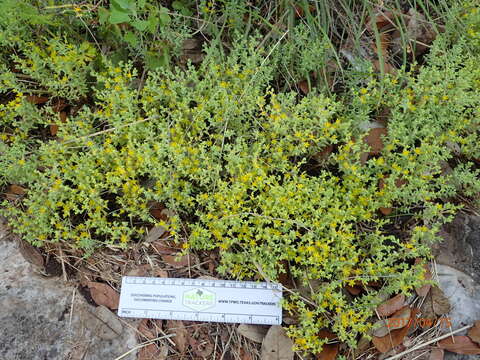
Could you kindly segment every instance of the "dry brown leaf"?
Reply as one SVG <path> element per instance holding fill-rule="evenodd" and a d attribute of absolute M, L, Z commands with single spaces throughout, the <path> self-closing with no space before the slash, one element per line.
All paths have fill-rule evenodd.
<path fill-rule="evenodd" d="M 137 356 L 137 360 L 163 360 L 167 359 L 168 353 L 168 347 L 166 346 L 162 346 L 158 347 L 155 343 L 152 343 L 141 348 Z"/>
<path fill-rule="evenodd" d="M 355 350 L 355 358 L 359 358 L 357 357 L 364 352 L 370 347 L 371 341 L 367 336 L 363 336 L 358 342 L 357 344 L 357 348 Z"/>
<path fill-rule="evenodd" d="M 470 355 L 476 355 L 480 354 L 480 346 L 476 343 L 471 340 L 468 336 L 454 336 L 438 341 L 438 347 L 445 350 L 459 354 Z"/>
<path fill-rule="evenodd" d="M 166 278 L 170 277 L 169 276 L 167 271 L 162 269 L 155 269 L 154 274 L 155 277 Z"/>
<path fill-rule="evenodd" d="M 261 344 L 266 335 L 268 331 L 268 328 L 259 325 L 241 324 L 237 327 L 237 332 L 241 335 L 253 341 Z"/>
<path fill-rule="evenodd" d="M 403 339 L 407 334 L 410 326 L 404 326 L 403 328 L 391 331 L 390 333 L 383 337 L 379 337 L 373 336 L 372 338 L 372 342 L 379 352 L 384 353 L 392 349 L 396 346 L 402 343 Z"/>
<path fill-rule="evenodd" d="M 58 131 L 58 125 L 54 124 L 50 124 L 49 129 L 50 129 L 50 133 L 52 136 L 56 136 L 56 135 Z"/>
<path fill-rule="evenodd" d="M 405 325 L 406 327 L 409 322 L 411 317 L 411 310 L 409 306 L 407 305 L 396 312 L 388 319 L 387 320 L 388 327 L 391 331 L 397 329 L 403 328 Z"/>
<path fill-rule="evenodd" d="M 444 350 L 442 349 L 433 349 L 430 353 L 428 360 L 443 360 L 444 358 Z"/>
<path fill-rule="evenodd" d="M 137 329 L 141 337 L 141 341 L 154 339 L 156 336 L 156 332 L 153 328 L 152 330 L 151 324 L 149 319 L 142 319 Z"/>
<path fill-rule="evenodd" d="M 189 255 L 178 256 L 178 254 L 172 255 L 162 254 L 161 256 L 163 261 L 168 264 L 174 267 L 175 268 L 182 268 L 188 266 L 194 265 L 193 256 Z"/>
<path fill-rule="evenodd" d="M 375 155 L 380 153 L 384 146 L 383 142 L 382 137 L 387 135 L 387 129 L 383 127 L 378 127 L 376 128 L 371 128 L 368 133 L 363 139 L 364 142 L 370 147 L 370 151 L 369 154 L 371 155 Z"/>
<path fill-rule="evenodd" d="M 45 267 L 44 266 L 44 261 L 43 257 L 38 249 L 26 241 L 24 240 L 20 240 L 19 243 L 19 250 L 24 259 L 28 262 L 32 264 L 41 268 Z"/>
<path fill-rule="evenodd" d="M 90 294 L 97 305 L 103 305 L 111 309 L 118 309 L 119 301 L 119 295 L 113 288 L 106 284 L 97 282 L 88 282 L 87 285 L 90 290 Z"/>
<path fill-rule="evenodd" d="M 165 209 L 164 205 L 159 202 L 154 201 L 150 203 L 149 204 L 150 209 L 150 213 L 156 220 L 160 220 L 167 221 L 167 220 L 163 214 L 162 215 L 162 211 Z"/>
<path fill-rule="evenodd" d="M 434 311 L 436 315 L 442 315 L 446 314 L 450 311 L 451 307 L 450 303 L 448 299 L 440 288 L 436 286 L 431 287 L 432 302 L 432 306 Z"/>
<path fill-rule="evenodd" d="M 326 160 L 328 160 L 327 159 L 333 151 L 333 145 L 328 145 L 320 151 L 314 154 L 312 157 L 314 159 L 318 162 L 322 162 Z"/>
<path fill-rule="evenodd" d="M 173 255 L 177 253 L 179 249 L 177 249 L 167 241 L 164 239 L 160 239 L 158 240 L 157 240 L 152 243 L 152 247 L 158 254 L 162 256 L 165 255 Z"/>
<path fill-rule="evenodd" d="M 96 333 L 101 338 L 107 340 L 111 340 L 117 338 L 121 335 L 123 331 L 123 327 L 117 316 L 111 311 L 106 307 L 102 305 L 96 307 L 93 315 L 97 319 L 97 323 L 101 326 L 95 325 Z M 98 319 L 100 322 L 99 324 Z"/>
<path fill-rule="evenodd" d="M 361 287 L 356 285 L 354 286 L 352 286 L 346 285 L 345 288 L 350 294 L 355 296 L 361 293 L 362 289 Z"/>
<path fill-rule="evenodd" d="M 59 117 L 61 122 L 64 123 L 67 121 L 67 113 L 63 111 L 59 113 Z"/>
<path fill-rule="evenodd" d="M 150 270 L 151 270 L 151 266 L 148 264 L 141 264 L 143 265 L 139 265 L 130 270 L 126 273 L 126 276 L 131 276 L 144 277 L 148 275 Z"/>
<path fill-rule="evenodd" d="M 151 242 L 157 241 L 159 239 L 166 233 L 166 229 L 162 226 L 153 226 L 148 232 L 146 236 L 144 241 L 148 243 Z"/>
<path fill-rule="evenodd" d="M 303 80 L 299 82 L 298 81 L 297 85 L 299 89 L 300 89 L 303 94 L 307 95 L 310 91 L 309 87 L 308 82 L 307 80 Z"/>
<path fill-rule="evenodd" d="M 379 31 L 384 30 L 387 28 L 389 28 L 393 27 L 395 23 L 394 20 L 394 16 L 393 12 L 389 11 L 385 11 L 383 12 L 379 12 L 372 18 L 367 21 L 367 25 L 366 26 L 367 30 L 373 33 L 374 31 L 374 27 L 376 26 Z"/>
<path fill-rule="evenodd" d="M 473 327 L 469 329 L 468 334 L 469 338 L 475 342 L 480 344 L 480 321 L 476 321 Z"/>
<path fill-rule="evenodd" d="M 9 186 L 7 191 L 16 195 L 25 195 L 26 193 L 26 189 L 21 186 L 14 184 L 13 184 Z"/>
<path fill-rule="evenodd" d="M 396 75 L 397 71 L 397 70 L 394 66 L 387 62 L 381 62 L 378 60 L 372 60 L 372 62 L 373 66 L 376 71 L 381 71 L 382 69 L 382 64 L 383 66 L 383 70 L 384 72 L 392 75 Z"/>
<path fill-rule="evenodd" d="M 240 348 L 239 349 L 239 356 L 241 360 L 253 360 L 253 359 L 252 355 L 248 352 L 242 347 Z"/>
<path fill-rule="evenodd" d="M 198 356 L 205 359 L 209 357 L 212 353 L 215 347 L 215 345 L 212 341 L 208 334 L 208 330 L 204 327 L 196 328 L 201 331 L 195 331 L 197 337 L 199 334 L 199 338 L 197 339 L 191 336 L 188 337 L 188 341 L 191 348 L 194 353 Z"/>
<path fill-rule="evenodd" d="M 388 300 L 381 304 L 377 307 L 377 311 L 379 316 L 389 316 L 391 315 L 403 307 L 405 302 L 405 297 L 403 294 L 399 294 L 394 297 Z"/>
<path fill-rule="evenodd" d="M 387 215 L 386 216 L 391 214 L 393 210 L 393 208 L 380 207 L 379 210 L 383 215 Z"/>
<path fill-rule="evenodd" d="M 288 261 L 284 260 L 281 260 L 279 264 L 279 273 L 278 282 L 279 282 L 285 287 L 290 288 L 294 288 L 294 284 L 290 273 L 289 265 Z"/>
<path fill-rule="evenodd" d="M 60 112 L 64 110 L 67 106 L 67 105 L 63 99 L 58 99 L 57 101 L 56 99 L 52 105 L 52 110 L 55 112 Z"/>
<path fill-rule="evenodd" d="M 186 352 L 188 339 L 189 335 L 184 325 L 183 321 L 175 320 L 167 320 L 167 327 L 170 333 L 175 333 L 176 335 L 172 338 L 178 350 L 182 354 Z"/>
<path fill-rule="evenodd" d="M 428 45 L 434 41 L 436 37 L 436 33 L 433 27 L 426 19 L 424 15 L 418 12 L 413 8 L 411 8 L 408 13 L 410 17 L 407 26 L 407 35 L 414 49 L 414 57 L 418 56 L 424 53 L 428 50 Z"/>
<path fill-rule="evenodd" d="M 293 360 L 294 356 L 293 348 L 293 344 L 290 338 L 286 334 L 285 330 L 280 325 L 275 325 L 270 327 L 262 343 L 261 354 L 261 360 Z"/>
<path fill-rule="evenodd" d="M 184 50 L 188 50 L 201 49 L 202 47 L 202 41 L 199 39 L 195 38 L 191 38 L 189 39 L 185 39 L 183 43 L 182 48 Z"/>
<path fill-rule="evenodd" d="M 340 344 L 338 343 L 332 343 L 330 344 L 324 344 L 321 352 L 316 354 L 315 359 L 318 360 L 332 360 L 336 359 L 340 346 Z M 317 335 L 318 337 L 322 339 L 326 338 L 330 340 L 337 338 L 334 334 L 326 330 L 321 330 Z"/>
<path fill-rule="evenodd" d="M 383 319 L 379 319 L 381 320 L 376 321 L 374 325 L 374 330 L 372 331 L 372 335 L 376 337 L 383 337 L 387 335 L 390 331 L 389 332 L 389 327 L 390 325 L 387 320 Z"/>
<path fill-rule="evenodd" d="M 42 96 L 33 95 L 29 95 L 25 97 L 27 101 L 32 104 L 41 104 L 46 103 L 49 99 L 48 97 Z"/>
<path fill-rule="evenodd" d="M 418 296 L 425 297 L 429 292 L 431 288 L 431 284 L 426 284 L 422 286 L 415 289 L 416 292 Z M 429 264 L 427 262 L 425 265 L 424 263 L 425 275 L 425 280 L 430 280 L 432 279 L 432 275 Z M 415 261 L 415 265 L 419 264 L 418 263 L 422 262 L 422 258 L 417 258 Z"/>

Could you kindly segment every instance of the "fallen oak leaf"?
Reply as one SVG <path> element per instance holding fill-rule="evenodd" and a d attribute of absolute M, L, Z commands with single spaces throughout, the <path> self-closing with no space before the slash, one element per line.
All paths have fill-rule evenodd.
<path fill-rule="evenodd" d="M 396 312 L 388 319 L 387 318 L 387 323 L 390 330 L 394 330 L 402 328 L 405 326 L 409 325 L 409 324 L 411 317 L 411 310 L 409 306 L 407 305 L 402 308 Z"/>
<path fill-rule="evenodd" d="M 165 255 L 173 255 L 177 253 L 178 252 L 178 248 L 177 248 L 164 239 L 160 239 L 152 243 L 152 247 L 159 255 L 163 257 Z"/>
<path fill-rule="evenodd" d="M 453 336 L 448 338 L 440 340 L 438 343 L 438 347 L 445 350 L 459 354 L 470 355 L 476 355 L 480 354 L 480 346 L 476 343 L 471 340 L 468 336 Z"/>
<path fill-rule="evenodd" d="M 425 16 L 417 11 L 413 7 L 408 11 L 409 18 L 406 29 L 407 30 L 406 34 L 412 44 L 411 49 L 413 46 L 414 55 L 415 57 L 421 55 L 427 51 L 429 46 L 435 39 L 437 35 L 433 27 L 430 22 L 426 20 Z"/>
<path fill-rule="evenodd" d="M 50 129 L 50 133 L 52 136 L 56 136 L 56 135 L 58 131 L 58 125 L 56 124 L 50 124 L 49 129 Z"/>
<path fill-rule="evenodd" d="M 429 356 L 428 360 L 443 360 L 444 358 L 444 350 L 442 349 L 432 349 L 432 350 Z"/>
<path fill-rule="evenodd" d="M 199 327 L 196 329 L 200 331 L 195 331 L 195 335 L 198 339 L 191 336 L 188 337 L 188 342 L 193 352 L 198 356 L 205 359 L 209 357 L 213 351 L 215 347 L 215 345 L 212 341 L 208 333 L 208 330 L 204 327 Z"/>
<path fill-rule="evenodd" d="M 307 95 L 310 91 L 309 85 L 307 80 L 303 80 L 297 83 L 297 85 L 298 87 L 304 95 Z"/>
<path fill-rule="evenodd" d="M 338 353 L 340 347 L 340 343 L 325 343 L 322 347 L 322 351 L 316 354 L 315 359 L 318 360 L 335 360 Z M 336 336 L 332 333 L 326 330 L 321 330 L 317 335 L 318 338 L 332 340 L 336 338 Z"/>
<path fill-rule="evenodd" d="M 16 195 L 25 195 L 26 193 L 26 189 L 19 185 L 13 184 L 9 186 L 7 191 Z"/>
<path fill-rule="evenodd" d="M 49 99 L 49 98 L 45 96 L 29 95 L 25 97 L 27 101 L 28 102 L 35 105 L 39 104 L 43 104 L 47 102 Z"/>
<path fill-rule="evenodd" d="M 236 329 L 239 334 L 253 341 L 258 343 L 262 343 L 263 339 L 264 339 L 268 331 L 268 328 L 259 325 L 241 324 Z"/>
<path fill-rule="evenodd" d="M 167 326 L 170 333 L 175 333 L 175 335 L 172 339 L 174 342 L 180 353 L 184 354 L 186 352 L 188 339 L 189 336 L 184 324 L 183 321 L 177 320 L 167 320 Z"/>
<path fill-rule="evenodd" d="M 433 310 L 436 315 L 443 315 L 449 313 L 451 309 L 451 307 L 450 303 L 448 299 L 444 294 L 442 290 L 437 286 L 433 286 L 431 289 L 431 294 L 432 304 Z"/>
<path fill-rule="evenodd" d="M 387 135 L 387 128 L 383 127 L 377 127 L 375 128 L 371 128 L 368 133 L 363 139 L 363 140 L 370 148 L 370 155 L 375 155 L 380 153 L 384 146 L 383 142 L 382 137 Z"/>
<path fill-rule="evenodd" d="M 314 154 L 312 157 L 314 159 L 318 162 L 320 163 L 326 160 L 328 160 L 327 159 L 333 151 L 334 149 L 333 145 L 330 144 L 325 147 L 320 151 Z"/>
<path fill-rule="evenodd" d="M 162 346 L 158 347 L 158 345 L 154 343 L 152 343 L 142 347 L 138 353 L 137 358 L 137 360 L 163 360 L 167 359 L 168 353 L 168 347 L 166 346 Z"/>
<path fill-rule="evenodd" d="M 373 327 L 372 335 L 376 337 L 382 337 L 386 336 L 390 332 L 389 329 L 389 323 L 388 321 L 384 319 L 379 319 L 381 320 L 376 321 Z"/>
<path fill-rule="evenodd" d="M 394 20 L 393 22 L 394 16 L 393 12 L 389 11 L 384 11 L 386 12 L 380 12 L 376 14 L 373 18 L 367 20 L 367 24 L 366 27 L 369 32 L 373 33 L 374 31 L 374 27 L 375 27 L 379 30 L 386 30 L 383 28 L 392 27 L 395 25 Z"/>
<path fill-rule="evenodd" d="M 290 338 L 287 336 L 285 331 L 282 326 L 276 325 L 271 326 L 262 342 L 261 355 L 261 360 L 293 360 L 294 356 L 293 348 L 293 344 Z"/>
<path fill-rule="evenodd" d="M 45 263 L 42 255 L 38 249 L 26 241 L 24 240 L 19 240 L 19 250 L 24 259 L 28 262 L 40 268 L 43 268 Z"/>
<path fill-rule="evenodd" d="M 56 136 L 59 127 L 58 124 L 50 124 L 50 132 L 52 136 Z M 67 113 L 63 111 L 61 112 L 59 112 L 59 118 L 62 123 L 65 123 L 67 119 Z"/>
<path fill-rule="evenodd" d="M 354 285 L 355 286 L 346 285 L 345 288 L 350 294 L 355 296 L 361 293 L 362 289 L 360 286 Z"/>
<path fill-rule="evenodd" d="M 469 329 L 468 334 L 467 334 L 470 338 L 472 340 L 475 342 L 480 344 L 480 321 L 476 321 L 473 327 Z"/>
<path fill-rule="evenodd" d="M 403 307 L 405 302 L 405 297 L 403 294 L 399 294 L 394 297 L 388 300 L 381 304 L 377 307 L 377 311 L 379 316 L 389 316 L 391 315 Z"/>
<path fill-rule="evenodd" d="M 93 300 L 94 300 L 97 305 L 103 305 L 111 309 L 118 309 L 119 301 L 119 295 L 113 288 L 108 285 L 103 283 L 89 281 L 87 284 L 88 287 Z"/>
<path fill-rule="evenodd" d="M 253 360 L 253 359 L 252 355 L 248 352 L 242 347 L 238 350 L 239 354 L 240 360 Z"/>
<path fill-rule="evenodd" d="M 192 255 L 186 254 L 187 255 L 178 256 L 178 252 L 177 254 L 173 255 L 162 254 L 161 256 L 163 261 L 168 264 L 175 268 L 181 268 L 192 265 L 194 263 L 194 259 Z"/>
<path fill-rule="evenodd" d="M 389 351 L 402 343 L 409 330 L 410 326 L 405 326 L 401 328 L 393 331 L 386 335 L 387 336 L 380 337 L 372 336 L 372 342 L 379 352 L 384 353 Z M 413 309 L 409 318 L 408 323 L 411 323 L 416 317 L 418 309 Z"/>
<path fill-rule="evenodd" d="M 415 288 L 415 290 L 418 296 L 425 297 L 429 292 L 431 288 L 431 284 L 424 284 L 423 286 Z M 427 263 L 424 264 L 425 274 L 425 280 L 429 280 L 428 281 L 432 279 L 432 275 L 429 264 Z M 415 265 L 418 265 L 422 260 L 421 258 L 417 258 L 415 261 Z"/>
<path fill-rule="evenodd" d="M 152 329 L 150 320 L 148 319 L 142 319 L 137 329 L 141 338 L 140 340 L 150 340 L 155 338 L 156 336 L 156 332 Z"/>

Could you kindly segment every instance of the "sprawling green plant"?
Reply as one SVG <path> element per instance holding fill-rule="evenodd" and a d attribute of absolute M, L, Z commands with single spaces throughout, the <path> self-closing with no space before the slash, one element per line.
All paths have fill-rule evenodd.
<path fill-rule="evenodd" d="M 197 67 L 158 69 L 142 75 L 131 62 L 112 63 L 91 41 L 77 42 L 73 36 L 53 36 L 34 42 L 19 40 L 16 53 L 3 55 L 0 82 L 0 184 L 20 184 L 28 190 L 21 202 L 4 201 L 2 213 L 7 215 L 14 231 L 37 246 L 56 243 L 82 250 L 87 256 L 107 246 L 127 249 L 132 242 L 142 241 L 146 227 L 164 225 L 187 251 L 221 249 L 220 273 L 242 279 L 258 277 L 277 282 L 288 274 L 302 291 L 287 291 L 284 308 L 299 320 L 288 329 L 299 350 L 317 352 L 325 341 L 317 335 L 322 328 L 332 329 L 343 342 L 354 348 L 359 335 L 369 333 L 374 308 L 385 294 L 408 293 L 423 282 L 423 265 L 414 260 L 430 257 L 429 245 L 436 240 L 439 227 L 459 208 L 454 196 L 476 197 L 478 190 L 480 72 L 478 68 L 477 35 L 468 31 L 463 38 L 447 34 L 435 42 L 426 65 L 417 71 L 380 78 L 370 73 L 341 97 L 333 98 L 312 93 L 301 99 L 297 93 L 278 93 L 270 86 L 280 67 L 298 66 L 298 77 L 315 69 L 315 64 L 298 57 L 292 44 L 289 58 L 277 60 L 274 49 L 258 48 L 259 38 L 236 35 L 230 50 L 214 45 L 207 47 L 205 60 Z M 375 116 L 388 109 L 389 114 L 379 150 L 373 152 L 366 143 Z M 149 211 L 151 202 L 160 202 L 174 212 L 168 222 L 154 220 Z M 477 11 L 469 9 L 465 17 L 473 30 L 480 22 Z M 365 290 L 354 298 L 345 291 L 346 286 L 362 286 Z M 127 7 L 123 10 L 130 21 L 147 21 Z M 46 104 L 37 104 L 26 96 L 34 94 L 48 97 Z M 59 103 L 65 104 L 65 117 L 59 116 Z M 403 225 L 401 234 L 392 226 L 401 220 Z M 114 10 L 131 1 L 117 1 Z"/>

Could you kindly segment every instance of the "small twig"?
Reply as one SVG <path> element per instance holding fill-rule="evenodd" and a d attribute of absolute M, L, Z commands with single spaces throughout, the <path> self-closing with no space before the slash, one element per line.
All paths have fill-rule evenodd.
<path fill-rule="evenodd" d="M 117 130 L 121 128 L 130 126 L 145 122 L 154 118 L 159 117 L 157 116 L 152 116 L 147 118 L 129 123 L 99 131 L 94 133 L 77 138 L 66 141 L 66 142 L 63 143 L 66 144 L 74 142 L 83 140 L 103 134 Z"/>
<path fill-rule="evenodd" d="M 388 358 L 385 360 L 393 360 L 398 359 L 405 355 L 422 348 L 426 346 L 434 343 L 438 341 L 449 337 L 455 334 L 471 328 L 474 325 L 468 325 L 454 331 L 449 332 L 449 333 L 433 339 L 424 343 L 415 346 L 398 354 Z"/>
<path fill-rule="evenodd" d="M 225 346 L 224 347 L 223 351 L 221 355 L 220 360 L 223 360 L 224 356 L 225 356 L 226 352 L 227 351 L 232 338 L 234 333 L 235 332 L 231 331 L 230 336 Z"/>
<path fill-rule="evenodd" d="M 63 277 L 65 282 L 67 282 L 68 281 L 65 264 L 63 253 L 63 251 L 60 244 L 58 244 L 58 247 L 59 253 L 62 269 Z"/>
<path fill-rule="evenodd" d="M 74 287 L 73 290 L 71 305 L 69 317 L 69 329 L 71 326 L 73 315 L 74 303 L 76 291 L 76 287 Z"/>

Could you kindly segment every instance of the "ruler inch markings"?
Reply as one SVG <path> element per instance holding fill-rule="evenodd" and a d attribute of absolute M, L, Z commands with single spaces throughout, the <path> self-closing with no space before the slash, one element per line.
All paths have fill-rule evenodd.
<path fill-rule="evenodd" d="M 124 317 L 131 317 L 197 321 L 236 323 L 265 324 L 281 324 L 282 318 L 282 310 L 281 306 L 282 292 L 282 284 L 272 283 L 247 281 L 174 278 L 131 277 L 123 276 L 118 315 Z"/>

